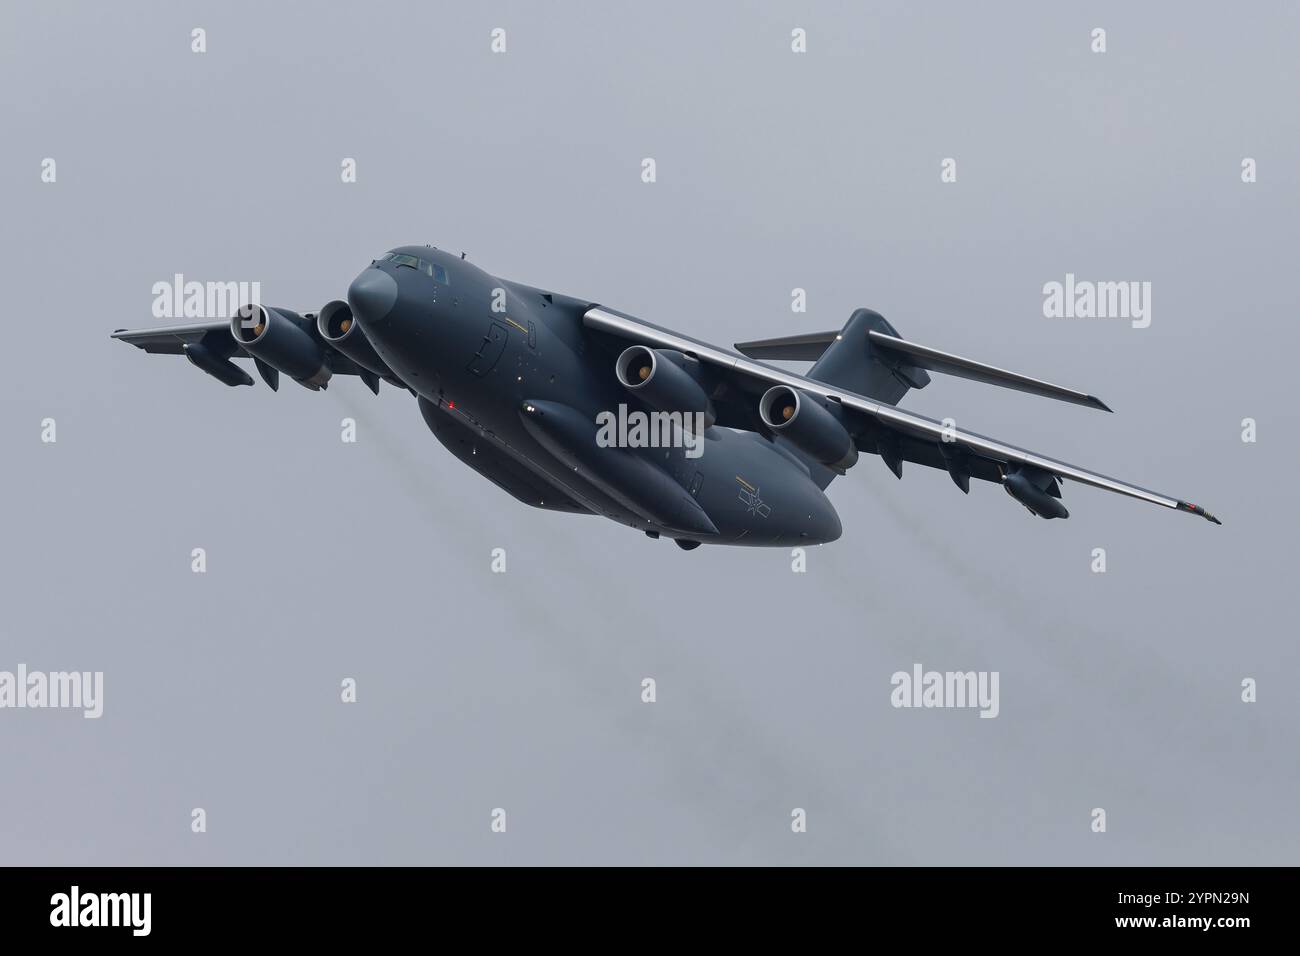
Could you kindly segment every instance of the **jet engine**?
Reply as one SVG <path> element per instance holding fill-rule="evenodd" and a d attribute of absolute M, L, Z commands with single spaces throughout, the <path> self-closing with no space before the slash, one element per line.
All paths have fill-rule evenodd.
<path fill-rule="evenodd" d="M 237 343 L 260 363 L 287 375 L 306 387 L 315 390 L 325 387 L 331 375 L 322 348 L 309 332 L 310 322 L 293 311 L 258 305 L 242 307 L 231 320 L 231 332 Z"/>
<path fill-rule="evenodd" d="M 620 354 L 615 366 L 616 375 L 620 383 L 632 393 L 656 410 L 672 413 L 704 414 L 705 428 L 712 426 L 716 418 L 713 406 L 704 388 L 696 378 L 699 362 L 683 353 L 668 349 L 653 350 L 641 345 L 633 345 Z"/>
<path fill-rule="evenodd" d="M 808 395 L 784 385 L 777 385 L 765 392 L 759 402 L 759 417 L 773 433 L 787 438 L 791 443 L 817 461 L 842 474 L 858 460 L 858 450 L 852 438 L 836 414 Z"/>
<path fill-rule="evenodd" d="M 1024 505 L 1033 514 L 1044 519 L 1061 518 L 1068 518 L 1069 513 L 1060 500 L 1060 491 L 1058 479 L 1051 473 L 1025 465 L 1004 474 L 1003 485 L 1008 494 Z"/>
<path fill-rule="evenodd" d="M 393 373 L 359 329 L 349 305 L 345 301 L 333 300 L 323 307 L 317 318 L 317 328 L 320 335 L 331 347 L 346 356 L 359 366 L 382 377 L 393 378 Z"/>

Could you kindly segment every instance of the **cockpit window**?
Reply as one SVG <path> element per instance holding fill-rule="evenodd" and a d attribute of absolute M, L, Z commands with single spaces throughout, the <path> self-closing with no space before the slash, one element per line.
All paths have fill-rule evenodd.
<path fill-rule="evenodd" d="M 443 285 L 449 285 L 449 277 L 444 267 L 420 258 L 404 254 L 388 253 L 383 256 L 381 261 L 390 261 L 397 267 L 405 266 L 421 272 Z"/>

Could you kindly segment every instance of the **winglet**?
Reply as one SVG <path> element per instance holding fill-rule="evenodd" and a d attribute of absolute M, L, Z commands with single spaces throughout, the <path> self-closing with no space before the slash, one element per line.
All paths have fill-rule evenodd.
<path fill-rule="evenodd" d="M 1219 519 L 1201 507 L 1184 501 L 1178 501 L 1177 510 L 1189 512 L 1203 517 L 1217 525 L 1223 524 Z"/>

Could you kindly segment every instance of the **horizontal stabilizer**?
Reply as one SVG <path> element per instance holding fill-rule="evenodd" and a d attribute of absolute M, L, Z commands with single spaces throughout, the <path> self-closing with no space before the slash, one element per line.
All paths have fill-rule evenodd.
<path fill-rule="evenodd" d="M 836 331 L 826 331 L 740 343 L 735 345 L 736 350 L 748 357 L 760 360 L 795 361 L 817 361 L 840 334 Z"/>
<path fill-rule="evenodd" d="M 911 342 L 873 330 L 868 333 L 871 343 L 878 352 L 893 355 L 910 365 L 935 372 L 1025 392 L 1110 412 L 1110 408 L 1097 397 L 1040 380 Z"/>

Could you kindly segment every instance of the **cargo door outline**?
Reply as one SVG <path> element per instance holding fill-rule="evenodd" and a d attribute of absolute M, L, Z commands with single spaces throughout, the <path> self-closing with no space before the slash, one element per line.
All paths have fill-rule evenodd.
<path fill-rule="evenodd" d="M 470 371 L 480 377 L 485 375 L 495 367 L 503 352 L 506 344 L 508 333 L 506 327 L 496 322 L 492 322 L 482 339 L 478 351 L 467 366 Z"/>

